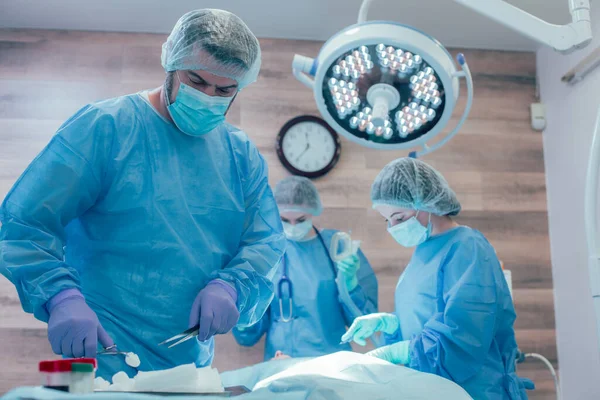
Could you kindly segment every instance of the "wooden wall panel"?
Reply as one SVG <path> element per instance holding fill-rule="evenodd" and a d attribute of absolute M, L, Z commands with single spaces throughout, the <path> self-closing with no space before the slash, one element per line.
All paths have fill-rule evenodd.
<path fill-rule="evenodd" d="M 518 343 L 524 351 L 543 353 L 556 363 L 552 281 L 548 235 L 542 135 L 531 130 L 529 122 L 529 104 L 535 100 L 535 54 L 462 49 L 470 65 L 475 81 L 475 102 L 468 121 L 459 134 L 443 148 L 424 158 L 444 174 L 462 202 L 463 211 L 458 221 L 483 231 L 513 274 L 514 297 L 518 316 L 516 326 Z M 86 103 L 158 86 L 165 75 L 159 62 L 163 35 L 19 30 L 0 30 L 0 198 L 4 197 L 19 174 L 43 147 L 61 123 Z M 408 262 L 411 252 L 398 246 L 386 232 L 384 220 L 371 208 L 369 192 L 372 181 L 383 166 L 406 152 L 383 152 L 365 148 L 343 139 L 343 152 L 338 166 L 326 177 L 315 182 L 321 193 L 325 211 L 317 221 L 320 226 L 352 231 L 354 237 L 363 241 L 363 248 L 379 278 L 381 311 L 393 310 L 393 294 L 398 277 Z M 300 114 L 318 114 L 311 92 L 294 79 L 290 70 L 294 53 L 316 56 L 322 44 L 316 42 L 262 39 L 263 63 L 259 81 L 241 92 L 228 115 L 229 121 L 243 128 L 257 145 L 269 165 L 271 184 L 288 175 L 278 162 L 274 147 L 275 136 L 286 121 Z M 22 312 L 15 290 L 7 280 L 0 278 L 0 341 L 3 345 L 0 367 L 0 394 L 13 386 L 37 383 L 36 361 L 51 356 L 44 325 Z M 215 366 L 224 371 L 262 361 L 263 343 L 251 348 L 239 347 L 229 334 L 217 339 Z M 549 374 L 540 363 L 528 362 L 521 367 L 524 375 L 535 379 L 540 390 L 531 395 L 532 399 L 552 398 L 553 385 Z M 450 126 L 457 121 L 465 104 L 464 87 Z"/>

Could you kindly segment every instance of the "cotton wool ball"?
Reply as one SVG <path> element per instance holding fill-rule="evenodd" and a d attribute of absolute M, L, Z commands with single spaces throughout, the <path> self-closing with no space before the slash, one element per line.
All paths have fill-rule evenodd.
<path fill-rule="evenodd" d="M 106 390 L 109 388 L 110 384 L 110 383 L 101 377 L 98 377 L 94 379 L 94 389 L 97 390 Z"/>
<path fill-rule="evenodd" d="M 125 361 L 127 365 L 134 368 L 138 368 L 139 367 L 141 363 L 138 355 L 132 352 L 128 352 L 126 356 Z"/>

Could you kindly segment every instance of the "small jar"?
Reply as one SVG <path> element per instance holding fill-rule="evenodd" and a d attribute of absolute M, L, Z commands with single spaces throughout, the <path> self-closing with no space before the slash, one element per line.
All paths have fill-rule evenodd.
<path fill-rule="evenodd" d="M 45 360 L 39 363 L 39 371 L 42 377 L 42 385 L 45 387 L 62 391 L 69 392 L 72 379 L 72 365 L 73 363 L 90 365 L 93 371 L 97 368 L 97 360 L 93 358 L 79 358 L 77 359 Z"/>
<path fill-rule="evenodd" d="M 71 366 L 71 382 L 69 392 L 75 394 L 88 394 L 94 392 L 94 385 L 95 373 L 94 366 L 89 363 L 80 363 L 74 362 Z"/>
<path fill-rule="evenodd" d="M 68 392 L 71 384 L 71 362 L 68 360 L 54 360 L 52 361 L 41 361 L 39 364 L 39 371 L 42 377 L 42 385 L 47 388 Z"/>

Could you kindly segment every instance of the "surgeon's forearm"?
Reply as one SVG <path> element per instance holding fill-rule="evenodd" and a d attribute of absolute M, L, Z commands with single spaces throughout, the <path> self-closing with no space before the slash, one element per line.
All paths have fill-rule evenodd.
<path fill-rule="evenodd" d="M 259 322 L 253 325 L 244 328 L 240 327 L 235 327 L 232 331 L 234 337 L 237 342 L 242 346 L 247 346 L 247 347 L 255 345 L 259 341 L 270 325 L 269 310 L 267 310 Z"/>
<path fill-rule="evenodd" d="M 356 306 L 361 310 L 364 315 L 375 313 L 378 311 L 376 306 L 373 302 L 367 295 L 364 288 L 359 284 L 350 294 L 350 295 Z"/>
<path fill-rule="evenodd" d="M 267 165 L 254 146 L 249 144 L 248 149 L 247 162 L 241 175 L 244 187 L 245 205 L 245 217 L 243 230 L 238 253 L 225 268 L 217 272 L 216 277 L 234 283 L 238 296 L 237 304 L 240 315 L 238 326 L 245 327 L 257 323 L 268 307 L 273 297 L 273 285 L 271 279 L 283 255 L 286 243 L 276 203 L 268 183 L 268 170 Z"/>
<path fill-rule="evenodd" d="M 60 242 L 51 235 L 31 226 L 12 215 L 7 211 L 5 205 L 2 210 L 3 216 L 2 227 L 0 231 L 0 272 L 15 285 L 24 311 L 30 313 L 43 322 L 47 322 L 49 316 L 45 305 L 53 297 L 64 290 L 80 288 L 79 277 L 77 271 L 67 265 L 59 256 L 62 256 L 62 245 L 55 245 Z"/>
<path fill-rule="evenodd" d="M 361 268 L 359 271 L 359 285 L 358 287 L 360 291 L 355 294 L 351 292 L 351 295 L 359 308 L 360 308 L 364 315 L 370 314 L 378 312 L 378 285 L 377 278 L 371 266 L 363 252 L 359 250 L 359 255 L 361 258 Z"/>
<path fill-rule="evenodd" d="M 373 311 L 374 308 L 370 302 L 365 294 L 363 289 L 359 286 L 358 286 L 349 293 L 351 302 L 354 304 L 345 304 L 345 301 L 341 300 L 341 304 L 344 316 L 345 321 L 348 326 L 352 323 L 355 318 L 361 315 L 365 315 L 370 314 L 377 311 Z M 358 315 L 353 315 L 356 313 L 351 310 L 356 308 L 361 313 Z"/>
<path fill-rule="evenodd" d="M 447 321 L 448 309 L 445 318 L 442 313 L 438 313 L 427 322 L 423 330 L 411 340 L 410 347 L 411 360 L 409 366 L 422 372 L 432 373 L 452 380 L 458 383 L 464 382 L 477 374 L 484 362 L 489 350 L 491 341 L 489 335 L 481 331 L 471 330 L 464 322 L 461 326 L 454 321 Z M 470 315 L 465 311 L 467 321 L 477 319 L 478 313 Z M 493 325 L 493 317 L 483 323 L 484 326 Z M 456 330 L 455 326 L 459 326 L 459 331 Z"/>
<path fill-rule="evenodd" d="M 101 144 L 111 140 L 105 129 L 100 136 L 92 138 L 88 134 L 90 124 L 97 119 L 92 115 L 87 122 L 80 124 L 73 120 L 63 126 L 46 147 L 34 160 L 17 181 L 6 197 L 0 209 L 0 272 L 15 284 L 24 310 L 33 313 L 39 320 L 48 321 L 48 315 L 45 305 L 50 298 L 66 289 L 79 288 L 80 282 L 77 271 L 64 261 L 65 227 L 74 219 L 80 216 L 94 204 L 101 190 L 101 185 L 98 178 L 103 173 L 97 161 L 103 148 Z M 87 148 L 91 153 L 83 153 L 65 138 L 67 129 L 72 131 L 72 137 L 82 142 L 95 144 Z"/>
<path fill-rule="evenodd" d="M 361 315 L 366 315 L 378 312 L 377 301 L 377 287 L 378 287 L 375 275 L 371 271 L 371 274 L 363 275 L 359 281 L 359 285 L 349 293 L 354 306 L 359 310 Z M 349 326 L 358 315 L 354 315 L 350 310 L 353 308 L 352 305 L 345 305 L 342 301 L 342 306 L 346 322 Z M 364 267 L 372 271 L 370 265 L 366 262 L 362 263 Z"/>
<path fill-rule="evenodd" d="M 273 297 L 273 284 L 270 279 L 284 252 L 285 244 L 285 238 L 281 232 L 265 229 L 261 226 L 264 230 L 260 232 L 254 231 L 248 235 L 254 241 L 244 243 L 236 256 L 224 269 L 216 271 L 215 278 L 219 278 L 231 283 L 235 286 L 238 296 L 237 304 L 240 315 L 238 326 L 245 327 L 257 323 L 268 307 Z"/>
<path fill-rule="evenodd" d="M 254 242 L 244 244 L 236 256 L 224 269 L 216 271 L 215 277 L 222 279 L 234 285 L 238 295 L 237 304 L 240 315 L 238 326 L 245 327 L 256 323 L 263 315 L 273 297 L 273 284 L 270 279 L 283 254 L 285 245 L 283 234 L 268 230 L 268 232 L 254 233 Z"/>
<path fill-rule="evenodd" d="M 401 329 L 395 332 L 396 333 L 389 335 L 391 334 L 382 333 L 383 343 L 385 345 L 396 343 L 402 340 L 402 336 Z"/>
<path fill-rule="evenodd" d="M 444 352 L 443 347 L 431 332 L 422 331 L 422 332 L 413 338 L 410 343 L 410 360 L 409 367 L 422 372 L 430 373 L 444 377 L 448 379 L 453 379 L 447 372 L 442 363 L 440 357 Z M 430 352 L 426 350 L 426 349 L 433 350 Z"/>

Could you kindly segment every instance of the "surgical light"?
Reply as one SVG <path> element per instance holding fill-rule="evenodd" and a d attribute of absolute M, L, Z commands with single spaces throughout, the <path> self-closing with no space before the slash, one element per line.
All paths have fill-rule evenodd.
<path fill-rule="evenodd" d="M 329 125 L 340 134 L 355 142 L 369 147 L 381 149 L 406 149 L 423 146 L 414 156 L 422 155 L 440 147 L 455 134 L 466 119 L 472 103 L 472 80 L 467 63 L 461 54 L 457 57 L 461 70 L 457 69 L 449 52 L 435 39 L 409 26 L 387 21 L 372 21 L 350 26 L 337 33 L 325 43 L 316 59 L 298 55 L 294 56 L 293 71 L 298 80 L 313 90 L 318 109 Z M 440 141 L 430 147 L 425 144 L 438 135 L 451 119 L 459 94 L 459 78 L 466 78 L 468 92 L 467 105 L 457 126 Z"/>
<path fill-rule="evenodd" d="M 379 149 L 406 149 L 422 146 L 420 150 L 412 152 L 411 156 L 421 156 L 442 146 L 458 132 L 469 113 L 473 97 L 472 78 L 463 55 L 458 55 L 459 71 L 446 49 L 432 37 L 411 27 L 393 22 L 381 21 L 366 22 L 368 9 L 373 0 L 363 0 L 359 13 L 358 24 L 347 27 L 333 36 L 325 43 L 316 59 L 296 54 L 292 66 L 295 77 L 312 90 L 320 113 L 333 129 L 354 142 Z M 501 0 L 453 0 L 531 38 L 566 53 L 585 46 L 591 41 L 589 0 L 568 0 L 573 22 L 562 26 L 547 23 Z M 467 91 L 466 107 L 456 126 L 432 146 L 427 145 L 446 127 L 454 110 L 459 93 L 459 78 L 465 78 Z M 355 89 L 344 88 L 349 83 L 355 84 Z"/>

